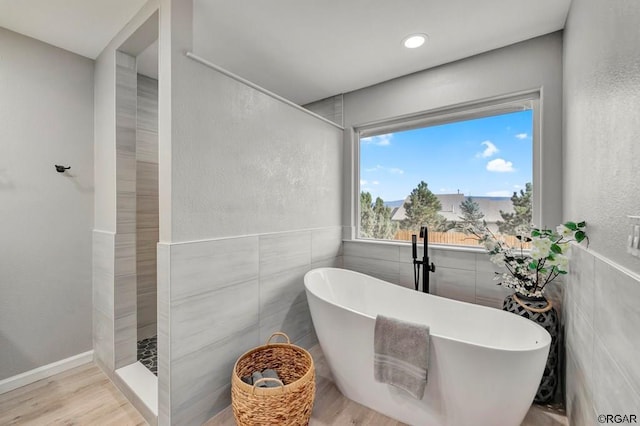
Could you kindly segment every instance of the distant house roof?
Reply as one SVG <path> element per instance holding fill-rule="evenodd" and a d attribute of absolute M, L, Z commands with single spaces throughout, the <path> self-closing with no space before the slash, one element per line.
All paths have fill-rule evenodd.
<path fill-rule="evenodd" d="M 481 212 L 485 215 L 483 219 L 488 223 L 494 223 L 502 218 L 500 214 L 501 210 L 505 212 L 513 212 L 513 206 L 510 197 L 500 197 L 464 196 L 464 194 L 435 194 L 441 204 L 442 208 L 439 212 L 443 217 L 449 221 L 459 221 L 462 214 L 460 204 L 464 201 L 470 198 L 479 205 Z M 406 211 L 403 203 L 403 205 L 394 210 L 391 219 L 396 221 L 400 221 L 406 218 Z M 406 197 L 405 203 L 409 203 L 409 196 Z"/>

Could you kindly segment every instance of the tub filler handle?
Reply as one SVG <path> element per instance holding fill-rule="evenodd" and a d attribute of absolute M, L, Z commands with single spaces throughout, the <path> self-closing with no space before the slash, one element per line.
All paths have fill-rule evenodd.
<path fill-rule="evenodd" d="M 430 291 L 429 272 L 435 272 L 435 266 L 433 262 L 429 262 L 428 251 L 428 229 L 425 225 L 420 228 L 420 238 L 423 238 L 424 247 L 422 260 L 417 260 L 417 234 L 412 234 L 412 253 L 414 269 L 414 278 L 415 290 L 419 291 L 420 273 L 420 267 L 423 266 L 422 279 L 422 292 L 429 293 Z"/>

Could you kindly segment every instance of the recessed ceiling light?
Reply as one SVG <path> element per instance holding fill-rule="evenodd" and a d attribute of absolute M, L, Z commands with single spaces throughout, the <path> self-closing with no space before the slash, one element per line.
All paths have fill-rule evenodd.
<path fill-rule="evenodd" d="M 425 43 L 427 39 L 427 35 L 425 34 L 411 34 L 403 39 L 403 45 L 407 48 L 414 49 L 412 48 L 417 48 L 421 46 Z"/>

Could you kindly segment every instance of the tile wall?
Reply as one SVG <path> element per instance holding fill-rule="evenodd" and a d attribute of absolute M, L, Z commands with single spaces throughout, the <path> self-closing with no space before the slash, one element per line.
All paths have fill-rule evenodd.
<path fill-rule="evenodd" d="M 513 291 L 497 285 L 493 279 L 498 268 L 490 262 L 486 253 L 479 251 L 463 250 L 452 248 L 437 248 L 429 247 L 430 261 L 436 265 L 436 271 L 430 275 L 430 293 L 445 297 L 497 308 L 501 308 L 503 299 Z M 386 243 L 358 241 L 344 241 L 344 267 L 410 288 L 414 288 L 413 268 L 411 246 L 403 243 Z M 422 246 L 418 251 L 418 258 L 422 258 Z"/>
<path fill-rule="evenodd" d="M 97 362 L 107 371 L 114 371 L 114 325 L 113 321 L 114 303 L 114 295 L 113 288 L 115 267 L 114 263 L 114 247 L 115 233 L 93 230 L 93 269 L 93 340 L 94 356 Z"/>
<path fill-rule="evenodd" d="M 342 266 L 341 226 L 316 229 L 173 244 L 158 244 L 158 258 L 160 262 L 168 262 L 168 271 L 159 270 L 159 351 L 172 354 L 169 364 L 159 359 L 160 409 L 171 407 L 159 418 L 172 424 L 200 424 L 230 404 L 230 378 L 233 364 L 242 353 L 265 342 L 274 331 L 286 332 L 293 342 L 304 347 L 310 347 L 317 342 L 304 292 L 303 277 L 308 270 L 322 266 Z"/>
<path fill-rule="evenodd" d="M 570 423 L 577 425 L 597 424 L 597 416 L 601 414 L 634 414 L 640 417 L 640 365 L 637 361 L 640 350 L 640 308 L 635 302 L 640 300 L 640 277 L 583 247 L 572 247 L 571 270 L 565 293 L 566 377 L 566 407 Z"/>
<path fill-rule="evenodd" d="M 158 84 L 157 80 L 138 74 L 137 83 L 136 160 L 136 264 L 137 286 L 137 341 L 156 335 L 157 331 L 156 317 L 157 307 L 157 273 L 156 248 L 159 238 L 158 157 Z"/>
<path fill-rule="evenodd" d="M 135 362 L 137 357 L 136 290 L 136 156 L 137 78 L 135 58 L 122 52 L 116 52 L 116 230 L 114 245 L 115 250 L 114 281 L 114 307 L 113 316 L 115 337 L 114 348 L 114 368 L 117 369 Z"/>
<path fill-rule="evenodd" d="M 136 211 L 136 170 L 135 166 L 136 122 L 136 83 L 135 58 L 120 52 L 116 52 L 116 198 L 116 233 L 94 230 L 93 235 L 93 296 L 94 310 L 93 317 L 95 358 L 108 374 L 112 374 L 115 369 L 128 365 L 136 361 L 136 267 L 135 257 L 136 229 L 135 223 Z"/>

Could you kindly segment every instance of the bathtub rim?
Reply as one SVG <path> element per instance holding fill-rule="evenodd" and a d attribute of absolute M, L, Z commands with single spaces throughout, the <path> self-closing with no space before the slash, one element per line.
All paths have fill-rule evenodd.
<path fill-rule="evenodd" d="M 528 352 L 550 347 L 552 338 L 548 331 L 538 324 L 518 315 L 490 307 L 443 297 L 428 293 L 428 296 L 446 300 L 447 303 L 454 303 L 473 306 L 474 308 L 498 311 L 508 315 L 513 315 L 512 320 L 517 321 L 525 321 L 527 325 L 536 327 L 543 331 L 544 339 L 540 345 L 520 348 L 512 348 L 501 346 L 484 344 L 456 338 L 437 333 L 430 333 L 431 336 L 450 341 L 498 351 L 517 352 Z M 336 303 L 318 295 L 310 289 L 306 277 L 317 271 L 330 270 L 345 271 L 349 273 L 358 275 L 390 285 L 400 287 L 401 291 L 416 291 L 360 272 L 342 268 L 330 267 L 319 267 L 309 270 L 304 276 L 304 283 L 305 291 L 324 302 L 335 306 L 355 314 L 375 321 L 376 317 L 365 314 L 342 304 Z"/>

